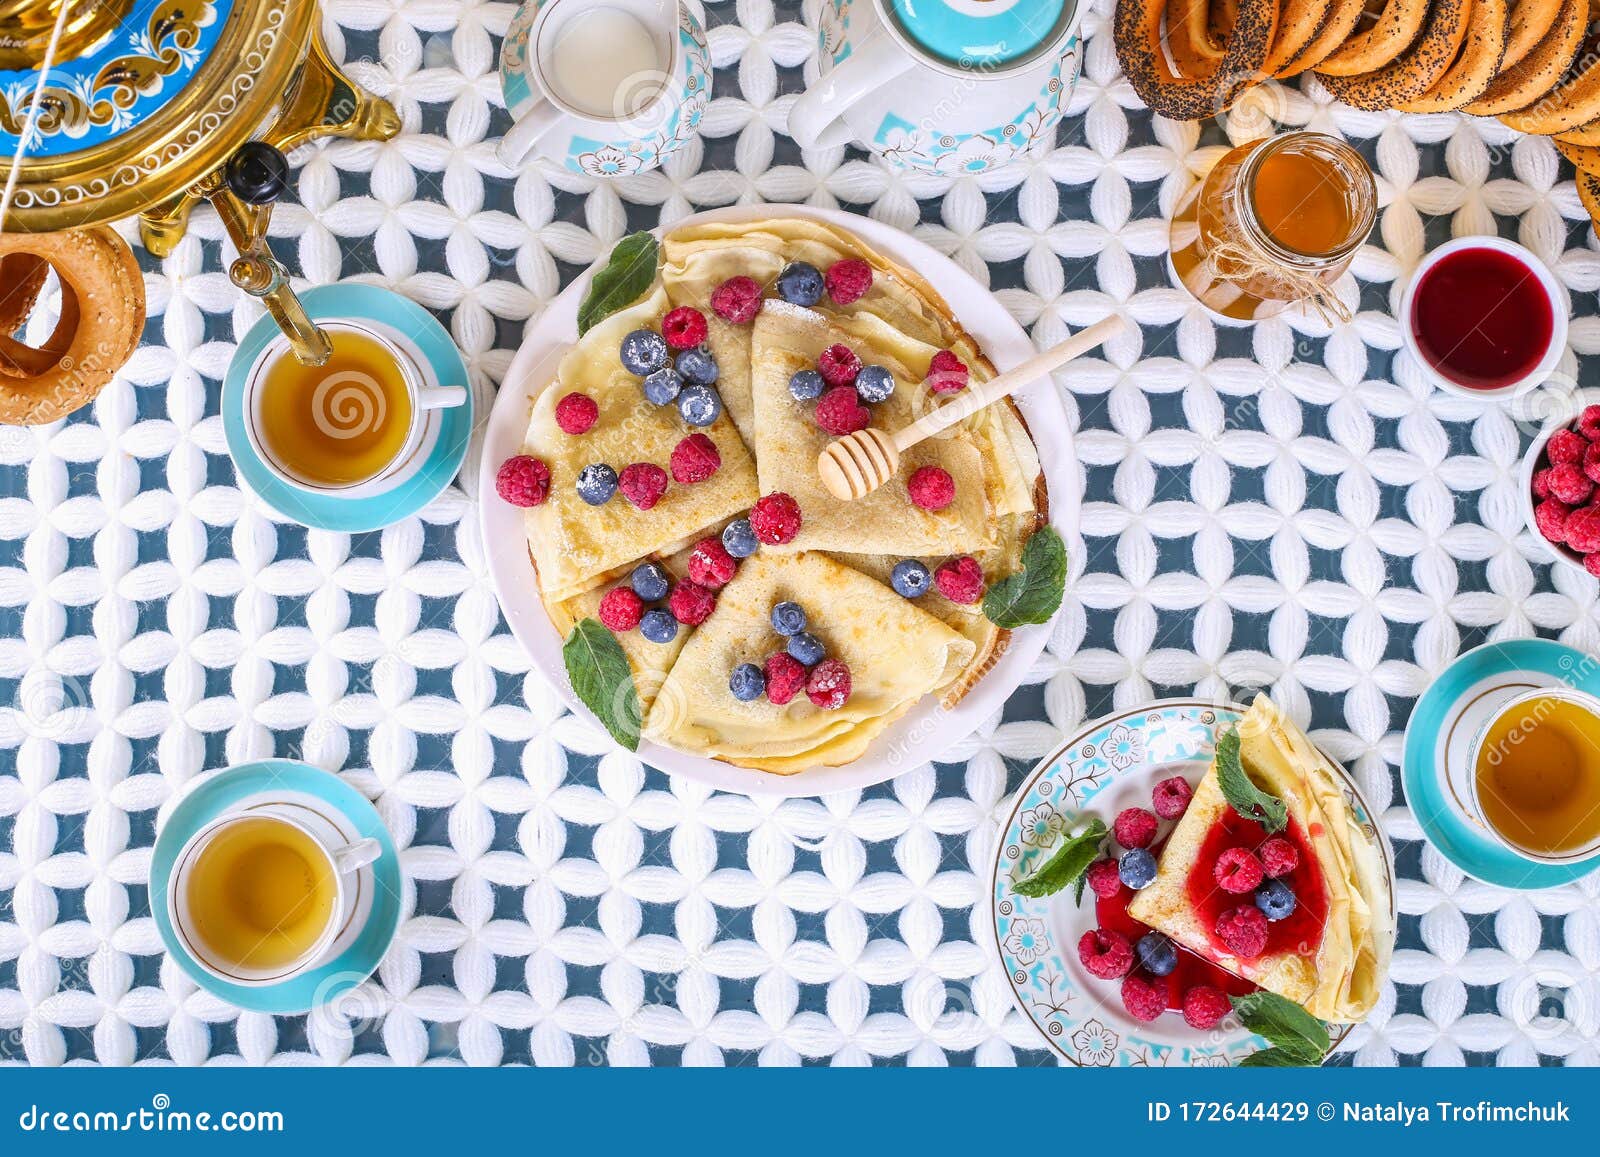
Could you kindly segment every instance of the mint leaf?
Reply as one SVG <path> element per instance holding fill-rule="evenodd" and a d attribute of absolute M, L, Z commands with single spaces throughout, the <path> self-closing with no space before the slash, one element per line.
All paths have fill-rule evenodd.
<path fill-rule="evenodd" d="M 1260 822 L 1269 833 L 1280 832 L 1287 824 L 1287 808 L 1280 799 L 1257 788 L 1243 769 L 1240 754 L 1241 743 L 1237 727 L 1233 726 L 1219 734 L 1216 745 L 1216 763 L 1220 788 L 1227 802 L 1242 817 Z"/>
<path fill-rule="evenodd" d="M 1274 1047 L 1247 1055 L 1238 1062 L 1238 1067 L 1316 1067 L 1321 1061 L 1308 1060 L 1281 1048 Z"/>
<path fill-rule="evenodd" d="M 614 248 L 606 265 L 596 272 L 578 309 L 577 322 L 580 336 L 607 317 L 637 300 L 646 293 L 656 278 L 659 247 L 655 238 L 650 232 L 637 232 L 622 239 Z"/>
<path fill-rule="evenodd" d="M 563 659 L 569 679 L 576 694 L 619 744 L 632 752 L 638 749 L 643 711 L 634 684 L 630 664 L 620 644 L 609 630 L 595 619 L 585 618 L 577 623 L 563 646 Z"/>
<path fill-rule="evenodd" d="M 983 613 L 997 626 L 1008 629 L 1030 624 L 1048 623 L 1059 608 L 1063 597 L 1067 563 L 1066 549 L 1060 534 L 1047 526 L 1036 531 L 1025 543 L 1021 557 L 1022 569 L 994 584 L 984 596 Z"/>
<path fill-rule="evenodd" d="M 1035 898 L 1051 895 L 1080 880 L 1088 867 L 1098 858 L 1100 845 L 1108 830 L 1104 822 L 1093 817 L 1082 831 L 1065 839 L 1061 846 L 1041 865 L 1031 873 L 1013 882 L 1013 891 L 1024 897 Z"/>
<path fill-rule="evenodd" d="M 1275 1051 L 1280 1051 L 1295 1059 L 1291 1062 L 1282 1062 L 1281 1057 L 1254 1062 L 1262 1066 L 1290 1063 L 1312 1066 L 1319 1065 L 1331 1046 L 1327 1026 L 1299 1005 L 1275 993 L 1260 990 L 1249 994 L 1230 998 L 1234 1009 L 1246 1028 L 1266 1039 Z"/>

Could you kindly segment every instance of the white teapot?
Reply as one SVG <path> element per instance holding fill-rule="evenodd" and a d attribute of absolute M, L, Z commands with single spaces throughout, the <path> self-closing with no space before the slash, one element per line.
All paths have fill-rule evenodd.
<path fill-rule="evenodd" d="M 895 164 L 947 175 L 981 172 L 1004 164 L 1056 128 L 1080 69 L 1080 41 L 1076 32 L 1088 0 L 823 0 L 819 28 L 820 77 L 790 109 L 789 132 L 803 148 L 836 147 L 855 140 Z"/>

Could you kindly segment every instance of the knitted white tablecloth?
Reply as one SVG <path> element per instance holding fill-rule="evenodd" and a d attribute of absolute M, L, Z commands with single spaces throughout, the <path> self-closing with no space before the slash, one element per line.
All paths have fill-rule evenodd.
<path fill-rule="evenodd" d="M 1505 232 L 1543 255 L 1572 296 L 1574 353 L 1600 350 L 1596 240 L 1552 145 L 1469 117 L 1370 115 L 1331 105 L 1315 83 L 1282 94 L 1281 122 L 1344 132 L 1375 162 L 1382 220 L 1343 286 L 1357 318 L 1335 330 L 1278 321 L 1220 330 L 1165 276 L 1166 212 L 1220 130 L 1152 121 L 1117 72 L 1104 1 L 1089 17 L 1085 71 L 1054 147 L 994 175 L 955 180 L 894 175 L 854 149 L 801 153 L 783 133 L 793 96 L 813 73 L 815 6 L 752 0 L 707 5 L 716 86 L 702 134 L 661 172 L 606 184 L 546 168 L 510 178 L 493 155 L 506 124 L 494 63 L 512 5 L 461 0 L 326 0 L 333 54 L 400 109 L 405 130 L 389 144 L 329 142 L 302 151 L 296 192 L 273 216 L 274 244 L 311 284 L 354 278 L 389 285 L 436 312 L 466 354 L 483 414 L 532 314 L 626 232 L 734 201 L 804 201 L 859 210 L 922 237 L 988 283 L 1042 346 L 1114 309 L 1143 328 L 1059 376 L 1081 429 L 1087 543 L 1050 649 L 1008 707 L 942 762 L 863 793 L 778 803 L 714 794 L 647 768 L 564 708 L 499 620 L 475 517 L 476 444 L 459 483 L 420 515 L 373 535 L 310 532 L 279 519 L 236 483 L 218 417 L 219 378 L 256 309 L 227 282 L 217 219 L 207 210 L 167 261 L 144 258 L 151 320 L 144 345 L 91 409 L 40 430 L 0 429 L 0 1057 L 14 1062 L 715 1064 L 1048 1062 L 984 950 L 982 900 L 998 818 L 1024 772 L 1080 720 L 1163 695 L 1269 687 L 1359 779 L 1397 845 L 1402 941 L 1380 1009 L 1345 1044 L 1355 1063 L 1596 1063 L 1600 921 L 1593 882 L 1527 895 L 1475 884 L 1426 847 L 1397 787 L 1402 734 L 1414 698 L 1451 657 L 1476 641 L 1540 633 L 1597 651 L 1597 582 L 1549 562 L 1522 525 L 1514 474 L 1527 433 L 1503 411 L 1433 394 L 1402 355 L 1392 313 L 1400 281 L 1425 249 L 1453 233 Z M 375 801 L 398 841 L 407 878 L 401 933 L 375 979 L 332 1008 L 305 1018 L 244 1014 L 203 993 L 164 957 L 146 896 L 157 810 L 202 771 L 277 753 L 334 769 Z"/>

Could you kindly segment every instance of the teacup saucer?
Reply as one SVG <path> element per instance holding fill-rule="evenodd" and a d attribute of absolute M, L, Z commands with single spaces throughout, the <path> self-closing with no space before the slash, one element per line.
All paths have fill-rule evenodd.
<path fill-rule="evenodd" d="M 1599 860 L 1568 864 L 1537 864 L 1524 860 L 1497 842 L 1462 803 L 1470 784 L 1469 749 L 1475 734 L 1496 707 L 1512 694 L 1543 687 L 1565 685 L 1600 696 L 1600 661 L 1564 644 L 1542 639 L 1522 639 L 1484 644 L 1461 655 L 1434 680 L 1417 703 L 1406 729 L 1402 762 L 1402 779 L 1406 800 L 1429 842 L 1451 863 L 1480 881 L 1511 889 L 1533 890 L 1562 885 L 1600 868 Z"/>
<path fill-rule="evenodd" d="M 399 925 L 402 883 L 398 856 L 392 839 L 372 803 L 337 776 L 296 760 L 268 759 L 239 765 L 196 780 L 166 813 L 153 850 L 149 875 L 150 907 L 168 953 L 203 990 L 247 1011 L 293 1015 L 324 1005 L 363 982 L 375 971 L 393 940 Z M 376 862 L 356 872 L 357 910 L 334 944 L 332 960 L 321 967 L 281 983 L 247 987 L 219 980 L 203 969 L 178 940 L 167 912 L 167 888 L 177 854 L 192 835 L 221 813 L 257 798 L 294 803 L 322 814 L 352 840 L 375 837 L 384 849 Z"/>
<path fill-rule="evenodd" d="M 471 387 L 464 360 L 447 331 L 423 307 L 388 289 L 361 283 L 317 286 L 299 296 L 312 320 L 348 318 L 378 322 L 402 333 L 421 352 L 439 386 L 461 385 L 468 391 L 465 403 L 442 411 L 443 423 L 436 443 L 417 474 L 392 491 L 360 498 L 313 494 L 290 485 L 278 478 L 253 450 L 245 430 L 244 387 L 249 368 L 280 331 L 270 316 L 257 321 L 237 347 L 224 381 L 221 403 L 225 440 L 239 476 L 249 488 L 281 515 L 308 527 L 352 533 L 379 529 L 420 511 L 450 484 L 465 458 L 473 422 Z"/>

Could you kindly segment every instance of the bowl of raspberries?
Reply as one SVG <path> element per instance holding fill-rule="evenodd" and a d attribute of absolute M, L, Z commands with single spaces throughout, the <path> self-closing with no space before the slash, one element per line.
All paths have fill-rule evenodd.
<path fill-rule="evenodd" d="M 1549 422 L 1531 446 L 1523 462 L 1522 480 L 1527 524 L 1549 547 L 1559 561 L 1600 578 L 1600 403 L 1584 406 L 1575 418 L 1569 416 Z"/>

